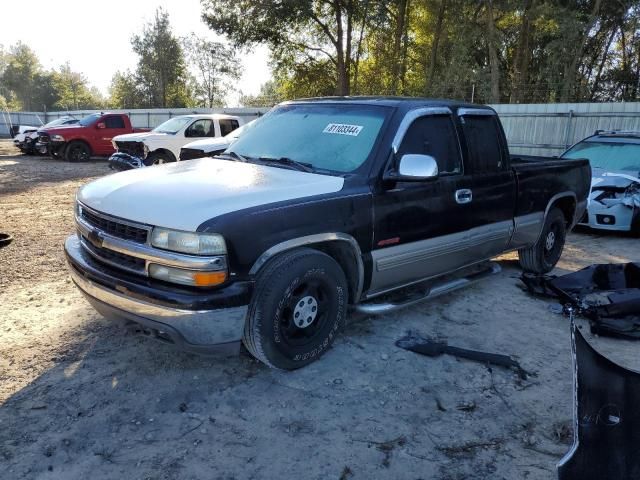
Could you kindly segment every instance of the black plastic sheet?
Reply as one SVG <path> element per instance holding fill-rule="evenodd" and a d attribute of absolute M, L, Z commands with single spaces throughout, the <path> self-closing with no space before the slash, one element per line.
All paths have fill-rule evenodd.
<path fill-rule="evenodd" d="M 589 319 L 593 334 L 640 339 L 640 263 L 627 263 L 625 264 L 596 264 L 573 273 L 561 276 L 540 276 L 524 273 L 521 278 L 528 292 L 537 296 L 557 299 L 565 306 L 570 305 L 579 313 Z"/>
<path fill-rule="evenodd" d="M 640 399 L 640 373 L 625 368 L 616 364 L 596 351 L 586 340 L 572 321 L 572 339 L 574 371 L 574 443 L 571 449 L 558 464 L 558 480 L 640 480 L 640 410 L 638 406 Z"/>

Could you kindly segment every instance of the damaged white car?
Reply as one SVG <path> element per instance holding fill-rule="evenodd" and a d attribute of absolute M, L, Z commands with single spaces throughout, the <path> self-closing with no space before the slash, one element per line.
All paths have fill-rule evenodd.
<path fill-rule="evenodd" d="M 572 159 L 587 158 L 590 162 L 592 169 L 592 184 L 587 211 L 579 223 L 592 228 L 619 231 L 629 231 L 640 236 L 640 132 L 606 131 L 597 131 L 594 135 L 586 138 L 573 146 L 563 154 L 562 158 Z"/>

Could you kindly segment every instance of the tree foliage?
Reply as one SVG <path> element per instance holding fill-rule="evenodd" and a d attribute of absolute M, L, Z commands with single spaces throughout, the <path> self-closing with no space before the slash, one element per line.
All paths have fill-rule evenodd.
<path fill-rule="evenodd" d="M 38 111 L 42 110 L 63 109 L 67 110 L 78 109 L 99 108 L 104 105 L 104 100 L 99 91 L 89 85 L 88 81 L 82 74 L 73 71 L 68 63 L 62 66 L 57 70 L 44 70 L 36 54 L 25 44 L 19 42 L 5 51 L 0 48 L 0 95 L 5 108 Z"/>
<path fill-rule="evenodd" d="M 266 43 L 271 47 L 271 61 L 278 95 L 289 97 L 336 94 L 392 94 L 457 98 L 485 102 L 628 101 L 640 97 L 640 0 L 246 0 L 203 0 L 203 18 L 214 31 L 227 35 L 238 47 Z"/>
<path fill-rule="evenodd" d="M 131 41 L 133 50 L 139 57 L 138 64 L 135 74 L 138 89 L 143 105 L 149 107 L 187 107 L 191 103 L 190 93 L 188 89 L 188 74 L 183 51 L 179 40 L 172 32 L 167 12 L 158 7 L 153 21 L 145 25 L 141 35 L 134 35 Z"/>
<path fill-rule="evenodd" d="M 240 79 L 242 72 L 242 67 L 234 49 L 220 42 L 211 41 L 197 36 L 193 33 L 182 40 L 187 59 L 192 71 L 192 88 L 197 106 L 209 108 L 224 105 L 226 95 L 233 89 L 233 81 Z"/>

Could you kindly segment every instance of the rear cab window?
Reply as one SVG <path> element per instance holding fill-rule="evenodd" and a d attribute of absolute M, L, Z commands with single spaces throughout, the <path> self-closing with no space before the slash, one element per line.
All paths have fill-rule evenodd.
<path fill-rule="evenodd" d="M 239 124 L 238 120 L 232 119 L 220 119 L 219 121 L 221 136 L 225 136 L 229 134 L 238 128 Z"/>
<path fill-rule="evenodd" d="M 506 170 L 508 165 L 505 156 L 505 149 L 502 143 L 503 135 L 496 114 L 490 109 L 460 109 L 458 113 L 467 145 L 469 169 L 472 174 L 492 173 Z"/>
<path fill-rule="evenodd" d="M 108 116 L 107 118 L 106 116 L 104 123 L 105 123 L 105 127 L 109 129 L 123 129 L 125 128 L 125 124 L 124 119 L 120 116 Z"/>

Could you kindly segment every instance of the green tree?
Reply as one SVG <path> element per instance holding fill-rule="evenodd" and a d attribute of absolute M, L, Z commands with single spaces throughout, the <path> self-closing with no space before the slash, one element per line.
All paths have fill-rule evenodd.
<path fill-rule="evenodd" d="M 348 95 L 350 91 L 354 40 L 353 29 L 361 13 L 359 7 L 361 3 L 357 0 L 275 0 L 267 1 L 245 0 L 203 0 L 203 18 L 214 31 L 225 34 L 238 46 L 244 47 L 260 43 L 268 43 L 273 49 L 276 60 L 290 69 L 292 61 L 296 63 L 296 68 L 305 64 L 310 70 L 321 71 L 320 66 L 328 70 L 334 80 L 333 92 L 339 95 Z"/>
<path fill-rule="evenodd" d="M 286 96 L 282 94 L 275 80 L 271 80 L 261 85 L 259 93 L 256 95 L 245 95 L 241 93 L 239 101 L 240 105 L 244 107 L 270 107 L 284 100 Z"/>
<path fill-rule="evenodd" d="M 183 39 L 183 46 L 188 62 L 193 74 L 193 92 L 198 106 L 211 108 L 215 106 L 224 105 L 225 97 L 233 88 L 233 82 L 239 79 L 242 73 L 242 67 L 234 49 L 221 43 L 201 38 L 193 33 Z"/>
<path fill-rule="evenodd" d="M 32 110 L 38 104 L 34 96 L 34 86 L 38 77 L 43 69 L 35 53 L 32 49 L 25 44 L 19 42 L 10 48 L 8 54 L 4 55 L 3 63 L 5 64 L 2 74 L 2 84 L 3 88 L 12 92 L 20 108 L 27 110 Z"/>
<path fill-rule="evenodd" d="M 104 100 L 99 92 L 94 88 L 90 87 L 87 80 L 83 74 L 73 71 L 67 62 L 57 71 L 52 74 L 52 79 L 57 97 L 54 106 L 67 110 L 91 109 L 100 108 L 105 104 Z"/>
<path fill-rule="evenodd" d="M 131 43 L 134 51 L 139 57 L 136 73 L 136 77 L 145 106 L 152 107 L 186 107 L 191 105 L 192 101 L 187 83 L 188 75 L 183 50 L 178 39 L 172 34 L 168 13 L 158 7 L 153 21 L 144 26 L 142 34 L 133 36 Z"/>
<path fill-rule="evenodd" d="M 123 72 L 117 71 L 112 78 L 111 84 L 109 90 L 109 104 L 112 108 L 123 109 L 131 109 L 144 107 L 143 94 L 140 90 L 135 75 L 128 70 Z"/>

